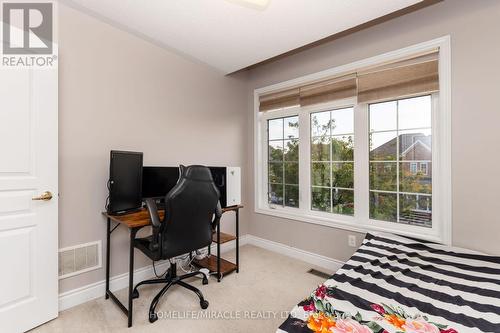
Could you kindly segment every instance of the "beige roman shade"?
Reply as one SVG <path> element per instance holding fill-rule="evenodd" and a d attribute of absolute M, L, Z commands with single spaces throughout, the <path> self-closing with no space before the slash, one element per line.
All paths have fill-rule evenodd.
<path fill-rule="evenodd" d="M 356 96 L 357 89 L 356 82 L 356 74 L 346 76 L 322 81 L 300 87 L 300 105 L 305 106 L 323 103 L 332 101 Z"/>
<path fill-rule="evenodd" d="M 370 69 L 364 72 L 358 72 L 358 103 L 364 103 L 425 93 L 435 92 L 439 90 L 438 59 L 438 52 L 432 53 L 385 65 Z"/>
<path fill-rule="evenodd" d="M 259 97 L 260 105 L 259 111 L 263 112 L 280 108 L 300 105 L 304 106 L 323 103 L 345 98 L 356 96 L 356 74 L 333 78 L 312 83 L 299 87 L 263 95 Z"/>
<path fill-rule="evenodd" d="M 324 79 L 320 81 L 308 83 L 301 86 L 262 95 L 259 98 L 261 112 L 293 106 L 309 106 L 357 96 L 358 103 L 365 103 L 435 92 L 439 90 L 438 50 L 433 50 L 425 53 L 372 67 L 360 69 L 350 74 Z"/>
<path fill-rule="evenodd" d="M 260 104 L 260 108 L 259 108 L 261 112 L 287 107 L 298 105 L 300 104 L 299 92 L 299 88 L 293 88 L 295 89 L 290 89 L 273 93 L 263 95 L 259 97 Z"/>

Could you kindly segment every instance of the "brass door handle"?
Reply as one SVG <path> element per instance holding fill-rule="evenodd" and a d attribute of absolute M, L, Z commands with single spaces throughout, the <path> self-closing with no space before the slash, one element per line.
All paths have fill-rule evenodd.
<path fill-rule="evenodd" d="M 49 191 L 45 191 L 43 194 L 37 197 L 33 197 L 32 200 L 37 200 L 48 201 L 52 199 L 52 193 Z"/>

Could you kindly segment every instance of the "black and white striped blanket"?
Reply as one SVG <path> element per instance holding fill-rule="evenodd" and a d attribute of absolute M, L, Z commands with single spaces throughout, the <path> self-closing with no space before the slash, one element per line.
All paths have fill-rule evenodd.
<path fill-rule="evenodd" d="M 293 309 L 289 317 L 279 328 L 277 332 L 366 333 L 434 333 L 493 332 L 500 333 L 500 257 L 490 256 L 467 250 L 442 245 L 419 242 L 398 236 L 383 234 L 372 235 L 368 234 L 360 247 L 345 265 L 308 297 Z"/>

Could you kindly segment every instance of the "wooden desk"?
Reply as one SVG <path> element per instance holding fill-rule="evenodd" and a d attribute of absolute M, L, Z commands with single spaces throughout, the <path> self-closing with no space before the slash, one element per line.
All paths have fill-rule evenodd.
<path fill-rule="evenodd" d="M 107 231 L 106 254 L 106 266 L 105 297 L 106 299 L 111 298 L 118 306 L 127 317 L 128 321 L 128 327 L 132 327 L 133 303 L 133 299 L 132 295 L 133 287 L 134 259 L 134 242 L 137 232 L 142 228 L 151 224 L 151 221 L 147 209 L 141 209 L 140 211 L 122 215 L 112 215 L 105 212 L 101 213 L 107 218 Z M 111 291 L 109 287 L 110 275 L 110 259 L 111 255 L 110 250 L 111 233 L 120 225 L 126 226 L 129 230 L 130 235 L 129 248 L 129 270 L 128 303 L 128 307 L 125 307 L 122 303 Z M 165 212 L 159 212 L 161 217 L 163 218 Z M 113 227 L 111 227 L 112 222 L 118 223 Z"/>
<path fill-rule="evenodd" d="M 148 211 L 145 208 L 135 212 L 122 215 L 111 215 L 106 212 L 101 213 L 113 221 L 124 225 L 130 228 L 134 228 L 138 227 L 141 228 L 147 226 L 151 224 L 151 222 Z M 160 219 L 162 220 L 164 217 L 164 210 L 159 210 Z"/>
<path fill-rule="evenodd" d="M 132 295 L 133 287 L 134 259 L 134 241 L 139 230 L 144 227 L 152 224 L 147 209 L 138 210 L 140 211 L 122 215 L 111 215 L 106 212 L 101 213 L 107 218 L 106 265 L 105 299 L 111 298 L 118 306 L 127 317 L 128 321 L 128 327 L 132 327 L 133 303 L 133 299 Z M 129 254 L 129 280 L 128 307 L 125 307 L 121 302 L 109 289 L 110 273 L 110 242 L 112 233 L 119 225 L 123 225 L 128 228 L 130 233 Z M 220 225 L 217 225 L 216 230 L 213 236 L 213 241 L 217 243 L 217 258 L 216 263 L 217 271 L 217 276 L 219 283 L 222 276 L 221 267 L 220 248 L 220 244 L 228 240 L 231 235 L 223 234 L 220 231 Z M 244 206 L 234 206 L 221 209 L 224 213 L 232 210 L 236 213 L 236 237 L 229 240 L 236 240 L 236 264 L 235 270 L 239 272 L 239 209 Z M 164 211 L 160 209 L 159 214 L 161 221 L 164 217 Z M 118 223 L 112 227 L 112 222 Z M 213 259 L 209 261 L 213 262 Z"/>

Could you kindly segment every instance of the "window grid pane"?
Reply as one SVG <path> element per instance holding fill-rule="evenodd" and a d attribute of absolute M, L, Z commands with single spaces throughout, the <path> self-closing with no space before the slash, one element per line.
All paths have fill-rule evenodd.
<path fill-rule="evenodd" d="M 431 111 L 432 107 L 430 95 L 404 99 L 389 102 L 369 104 L 370 138 L 369 175 L 370 197 L 370 218 L 379 220 L 430 227 L 432 226 L 432 192 Z"/>
<path fill-rule="evenodd" d="M 311 113 L 310 117 L 311 127 L 311 194 L 311 209 L 314 210 L 346 215 L 354 215 L 354 158 L 353 154 L 354 144 L 354 126 L 353 107 L 342 109 Z"/>
<path fill-rule="evenodd" d="M 298 116 L 287 117 L 272 119 L 268 120 L 268 135 L 267 139 L 268 147 L 268 203 L 276 205 L 292 207 L 299 207 L 299 187 L 298 182 L 299 162 L 299 124 Z"/>

